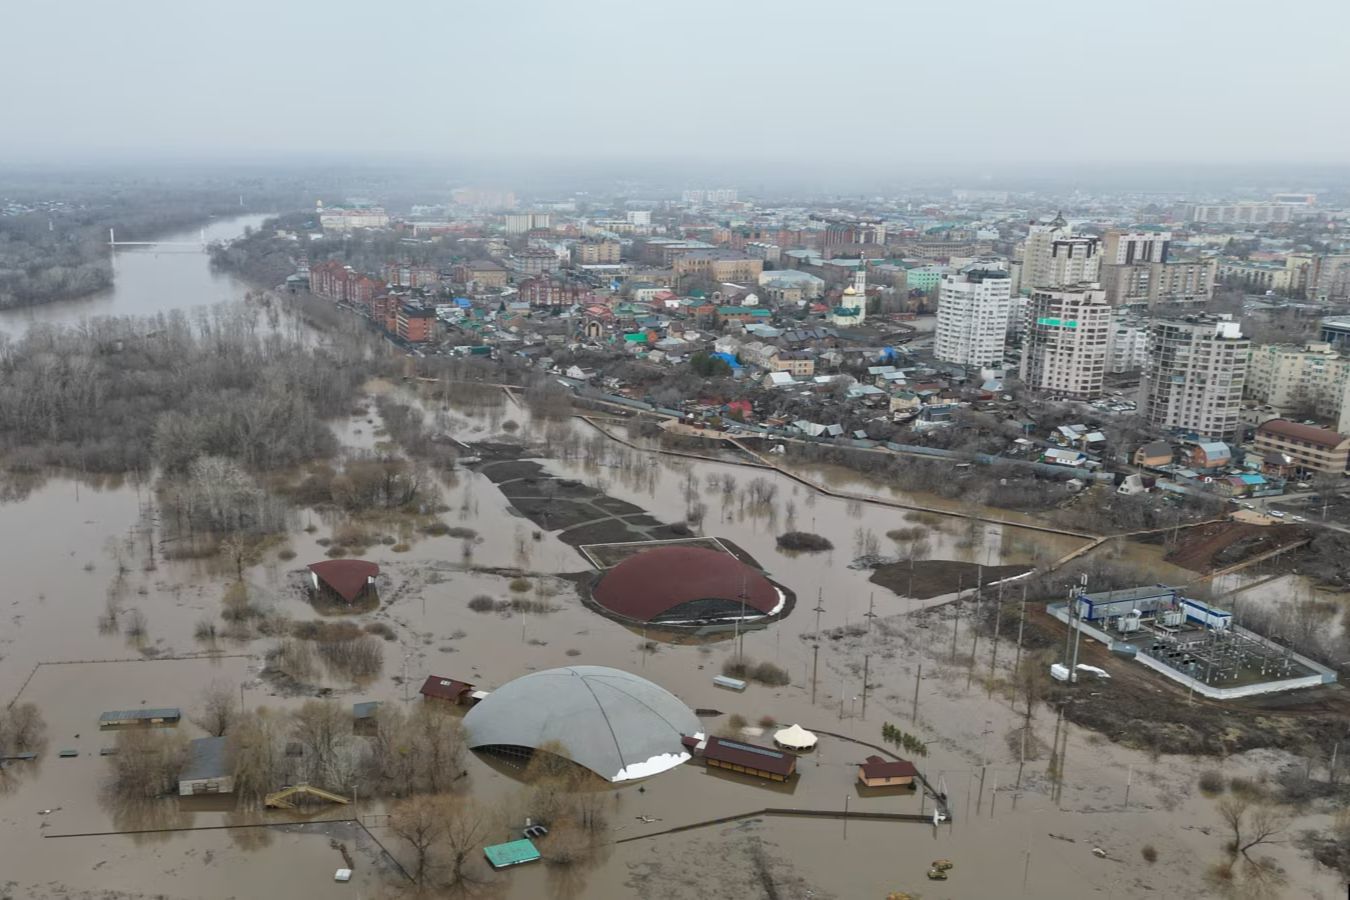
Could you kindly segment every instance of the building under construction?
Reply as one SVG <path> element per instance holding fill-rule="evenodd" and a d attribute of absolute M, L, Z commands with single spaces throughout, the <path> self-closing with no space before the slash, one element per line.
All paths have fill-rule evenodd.
<path fill-rule="evenodd" d="M 1105 592 L 1077 592 L 1069 602 L 1050 604 L 1047 611 L 1079 632 L 1107 644 L 1113 652 L 1137 661 L 1212 698 L 1226 699 L 1335 682 L 1335 672 L 1296 653 L 1286 646 L 1237 626 L 1231 612 L 1185 596 L 1176 588 L 1155 585 Z"/>

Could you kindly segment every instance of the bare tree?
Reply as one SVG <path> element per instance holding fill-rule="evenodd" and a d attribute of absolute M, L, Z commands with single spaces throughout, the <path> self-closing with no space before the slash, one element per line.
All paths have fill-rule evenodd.
<path fill-rule="evenodd" d="M 450 810 L 445 820 L 446 826 L 444 841 L 446 860 L 445 884 L 452 889 L 464 890 L 485 883 L 489 875 L 484 864 L 481 847 L 489 831 L 489 818 L 483 808 L 470 800 L 450 801 Z"/>
<path fill-rule="evenodd" d="M 433 869 L 433 850 L 447 837 L 448 825 L 442 797 L 417 796 L 402 801 L 393 807 L 388 819 L 388 829 L 406 844 L 413 854 L 412 877 L 414 883 L 420 887 L 426 886 Z"/>
<path fill-rule="evenodd" d="M 269 710 L 264 708 L 240 715 L 227 736 L 227 754 L 228 764 L 235 779 L 235 794 L 245 808 L 260 806 L 266 794 L 278 788 L 283 780 L 284 759 L 283 722 Z"/>
<path fill-rule="evenodd" d="M 211 736 L 223 736 L 229 731 L 236 720 L 238 709 L 234 701 L 234 690 L 225 682 L 218 680 L 211 682 L 202 692 L 200 700 L 200 711 L 195 721 L 201 727 Z"/>
<path fill-rule="evenodd" d="M 1240 855 L 1253 862 L 1249 852 L 1260 845 L 1281 843 L 1280 837 L 1288 823 L 1288 816 L 1272 806 L 1255 804 L 1245 797 L 1229 796 L 1219 800 L 1218 809 L 1220 816 L 1232 833 L 1232 840 L 1227 848 L 1232 856 Z"/>
<path fill-rule="evenodd" d="M 37 705 L 33 703 L 17 703 L 5 710 L 0 710 L 0 750 L 8 750 L 16 752 L 27 752 L 39 748 L 45 741 L 46 723 Z"/>
<path fill-rule="evenodd" d="M 346 710 L 335 701 L 310 700 L 305 702 L 293 715 L 291 723 L 293 738 L 303 747 L 305 775 L 309 781 L 337 788 L 343 788 L 350 778 L 346 771 L 352 740 L 352 723 Z"/>
<path fill-rule="evenodd" d="M 110 786 L 117 797 L 127 800 L 147 800 L 174 791 L 187 757 L 187 738 L 176 730 L 165 730 L 146 727 L 134 727 L 117 735 L 116 753 L 108 757 L 111 777 Z"/>

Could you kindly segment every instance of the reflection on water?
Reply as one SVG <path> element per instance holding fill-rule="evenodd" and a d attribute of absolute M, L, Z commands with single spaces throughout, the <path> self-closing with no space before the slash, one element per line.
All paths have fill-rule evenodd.
<path fill-rule="evenodd" d="M 18 335 L 34 324 L 71 325 L 95 316 L 120 315 L 148 316 L 176 309 L 189 309 L 238 300 L 250 289 L 246 284 L 230 275 L 212 270 L 207 253 L 177 249 L 123 248 L 113 253 L 114 284 L 111 288 L 88 297 L 11 310 L 0 311 L 0 331 Z M 246 227 L 258 227 L 267 216 L 248 215 L 211 222 L 205 229 L 207 241 L 227 240 L 241 235 Z M 162 241 L 198 241 L 203 229 L 194 228 L 164 236 Z"/>

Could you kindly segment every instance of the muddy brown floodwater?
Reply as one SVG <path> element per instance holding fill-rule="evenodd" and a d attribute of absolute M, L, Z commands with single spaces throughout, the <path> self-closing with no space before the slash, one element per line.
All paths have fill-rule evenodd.
<path fill-rule="evenodd" d="M 583 867 L 528 866 L 501 874 L 489 895 L 504 898 L 768 896 L 765 880 L 783 897 L 879 898 L 901 889 L 930 898 L 1207 897 L 1205 869 L 1223 856 L 1215 803 L 1197 793 L 1197 773 L 1208 768 L 1259 779 L 1289 760 L 1262 750 L 1218 761 L 1142 754 L 1061 722 L 1062 777 L 1056 779 L 1047 754 L 1058 728 L 1049 710 L 1038 710 L 1024 766 L 1013 734 L 1023 718 L 1005 691 L 1015 648 L 993 646 L 939 609 L 921 620 L 912 613 L 943 603 L 958 586 L 921 601 L 869 583 L 870 570 L 850 564 L 864 553 L 999 566 L 1034 566 L 1070 553 L 1081 539 L 822 496 L 779 473 L 727 463 L 678 459 L 632 450 L 578 421 L 541 422 L 510 402 L 484 409 L 441 408 L 387 384 L 367 388 L 424 404 L 429 421 L 467 442 L 508 438 L 550 448 L 539 460 L 549 474 L 583 482 L 669 523 L 702 506 L 701 534 L 729 538 L 799 596 L 788 618 L 744 636 L 744 655 L 784 666 L 793 683 L 728 694 L 711 681 L 738 649 L 732 640 L 642 646 L 642 635 L 584 608 L 565 576 L 588 568 L 580 552 L 524 519 L 486 475 L 461 468 L 442 489 L 447 525 L 474 529 L 478 538 L 419 537 L 405 553 L 378 544 L 365 555 L 382 566 L 381 608 L 358 619 L 390 626 L 383 673 L 369 684 L 322 681 L 340 701 L 418 702 L 410 694 L 427 674 L 458 677 L 491 689 L 529 671 L 577 663 L 612 666 L 641 674 L 677 694 L 689 707 L 722 711 L 704 725 L 717 732 L 734 713 L 754 723 L 766 716 L 826 733 L 786 787 L 689 765 L 609 793 L 614 843 Z M 158 538 L 146 488 L 128 484 L 98 488 L 54 478 L 22 500 L 0 506 L 0 561 L 6 574 L 0 646 L 0 686 L 47 712 L 49 750 L 0 797 L 0 884 L 13 896 L 99 896 L 102 890 L 174 897 L 332 897 L 332 872 L 342 864 L 333 840 L 355 852 L 361 897 L 393 878 L 372 840 L 396 843 L 380 825 L 378 804 L 361 801 L 369 831 L 330 822 L 305 825 L 271 813 L 258 828 L 234 812 L 168 801 L 152 811 L 119 809 L 105 798 L 97 713 L 110 708 L 178 705 L 190 714 L 204 686 L 224 681 L 250 706 L 299 704 L 259 675 L 268 639 L 205 646 L 192 637 L 197 621 L 218 618 L 229 575 L 211 563 L 157 560 L 150 568 L 146 548 Z M 766 807 L 931 814 L 932 804 L 917 795 L 865 796 L 856 787 L 856 766 L 881 739 L 882 723 L 894 724 L 928 744 L 920 769 L 949 795 L 954 820 L 941 825 L 752 815 Z M 269 557 L 244 573 L 253 597 L 296 619 L 315 617 L 294 586 L 299 568 L 321 558 L 337 520 L 303 510 L 285 544 L 296 558 Z M 1268 848 L 1285 873 L 1284 897 L 1340 897 L 1339 881 L 1287 843 Z M 470 756 L 468 792 L 493 808 L 510 806 L 522 788 L 504 769 Z M 505 599 L 518 569 L 548 613 L 472 612 L 467 600 L 479 594 Z M 366 414 L 333 425 L 344 445 L 369 449 L 381 427 L 368 396 Z M 120 612 L 141 609 L 148 631 L 140 640 L 99 626 L 111 594 Z M 775 538 L 794 527 L 831 538 L 833 552 L 796 554 L 778 549 Z M 927 881 L 928 862 L 942 856 L 956 863 L 948 882 Z M 1107 545 L 1100 551 L 1154 565 L 1150 549 Z M 721 825 L 664 833 L 713 818 L 753 814 Z M 1297 828 L 1321 827 L 1327 817 L 1305 817 Z M 187 719 L 179 727 L 194 737 L 202 733 Z"/>

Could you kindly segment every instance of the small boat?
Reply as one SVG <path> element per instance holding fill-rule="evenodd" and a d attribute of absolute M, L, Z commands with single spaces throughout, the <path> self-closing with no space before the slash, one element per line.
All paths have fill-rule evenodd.
<path fill-rule="evenodd" d="M 953 861 L 944 858 L 935 860 L 930 864 L 931 868 L 946 872 L 954 867 Z"/>
<path fill-rule="evenodd" d="M 928 879 L 938 881 L 948 880 L 948 876 L 945 870 L 934 868 L 930 868 L 927 873 Z"/>

